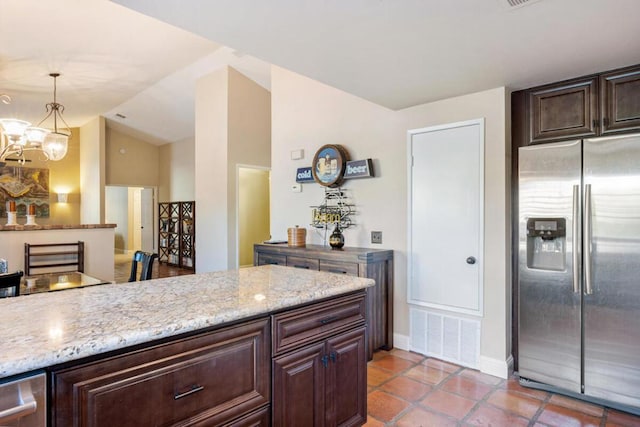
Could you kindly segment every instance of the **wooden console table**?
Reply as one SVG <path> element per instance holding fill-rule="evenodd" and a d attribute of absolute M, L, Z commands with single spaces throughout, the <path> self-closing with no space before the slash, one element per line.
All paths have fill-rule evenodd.
<path fill-rule="evenodd" d="M 375 286 L 367 289 L 367 324 L 368 334 L 367 353 L 370 360 L 374 350 L 381 349 L 389 350 L 393 348 L 393 250 L 345 247 L 341 250 L 334 250 L 329 247 L 318 245 L 308 245 L 304 247 L 290 247 L 286 244 L 254 244 L 254 265 L 276 264 L 285 266 L 338 273 L 374 279 L 377 282 Z"/>

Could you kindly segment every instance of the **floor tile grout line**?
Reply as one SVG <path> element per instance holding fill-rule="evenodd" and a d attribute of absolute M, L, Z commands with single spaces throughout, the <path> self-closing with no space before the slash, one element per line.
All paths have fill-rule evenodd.
<path fill-rule="evenodd" d="M 516 375 L 501 380 L 494 384 L 481 381 L 474 375 L 463 375 L 466 370 L 482 373 L 474 369 L 456 365 L 433 357 L 425 356 L 418 360 L 405 358 L 388 352 L 377 360 L 390 356 L 410 363 L 407 367 L 398 371 L 391 370 L 380 366 L 372 365 L 371 366 L 389 375 L 386 379 L 374 386 L 368 386 L 368 395 L 376 390 L 405 402 L 408 406 L 397 414 L 389 421 L 384 421 L 367 414 L 370 418 L 387 426 L 394 425 L 414 409 L 421 409 L 447 419 L 458 426 L 470 425 L 469 421 L 474 413 L 483 405 L 527 421 L 529 426 L 533 426 L 537 423 L 545 425 L 538 420 L 551 403 L 566 410 L 600 419 L 600 427 L 605 427 L 612 408 L 600 405 L 595 405 L 603 409 L 600 418 L 583 411 L 578 408 L 557 402 L 551 402 L 554 396 L 565 396 L 560 393 L 545 392 L 543 397 L 530 394 L 518 389 L 509 389 L 509 381 L 515 381 L 519 386 Z M 422 404 L 425 398 L 436 390 L 440 390 L 476 402 L 460 420 L 436 409 Z M 533 400 L 538 402 L 538 407 L 532 416 L 528 417 L 503 407 L 497 406 L 487 400 L 498 390 L 514 396 Z M 414 381 L 430 388 L 428 392 L 413 401 L 381 388 L 395 379 L 401 377 Z M 487 386 L 490 390 L 479 399 L 442 388 L 454 377 L 461 377 L 473 382 Z M 419 366 L 440 371 L 444 375 L 437 384 L 433 384 L 423 379 L 407 375 L 408 372 Z M 451 372 L 436 366 L 429 366 L 426 362 L 431 359 L 457 367 L 457 369 Z M 535 390 L 526 387 L 519 385 L 527 390 Z"/>

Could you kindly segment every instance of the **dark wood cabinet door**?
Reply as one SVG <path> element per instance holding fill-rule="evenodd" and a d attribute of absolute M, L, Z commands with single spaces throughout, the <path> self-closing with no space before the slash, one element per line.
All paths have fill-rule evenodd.
<path fill-rule="evenodd" d="M 52 426 L 98 427 L 102 426 L 137 427 L 167 425 L 194 426 L 219 425 L 268 404 L 270 400 L 270 346 L 269 321 L 265 319 L 210 333 L 80 366 L 52 372 Z"/>
<path fill-rule="evenodd" d="M 327 351 L 330 361 L 326 382 L 327 394 L 327 418 L 332 420 L 331 425 L 340 426 L 362 426 L 366 421 L 366 397 L 367 393 L 366 372 L 366 349 L 365 328 L 362 327 L 327 340 Z"/>
<path fill-rule="evenodd" d="M 273 359 L 273 398 L 272 402 L 273 422 L 273 427 L 292 426 L 309 426 L 320 427 L 325 425 L 325 365 L 329 362 L 323 360 L 325 345 L 323 341 L 315 345 L 311 345 L 277 358 Z"/>
<path fill-rule="evenodd" d="M 598 80 L 596 77 L 566 82 L 556 85 L 551 85 L 530 90 L 527 94 L 528 102 L 528 112 L 530 127 L 530 143 L 546 142 L 574 137 L 579 138 L 597 135 L 599 122 L 598 99 Z"/>
<path fill-rule="evenodd" d="M 607 134 L 640 129 L 640 66 L 623 69 L 601 75 L 600 79 L 602 120 L 602 135 Z"/>

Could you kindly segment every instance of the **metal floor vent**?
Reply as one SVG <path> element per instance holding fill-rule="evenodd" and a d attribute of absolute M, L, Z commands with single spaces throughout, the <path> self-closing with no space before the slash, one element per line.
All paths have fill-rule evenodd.
<path fill-rule="evenodd" d="M 480 321 L 446 315 L 415 308 L 410 308 L 410 350 L 471 368 L 478 369 L 479 365 L 480 341 Z"/>

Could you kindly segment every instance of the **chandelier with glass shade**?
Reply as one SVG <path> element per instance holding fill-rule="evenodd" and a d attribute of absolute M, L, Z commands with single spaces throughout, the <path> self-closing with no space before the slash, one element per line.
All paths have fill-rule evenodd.
<path fill-rule="evenodd" d="M 24 164 L 26 160 L 25 153 L 31 151 L 37 151 L 43 153 L 46 160 L 58 161 L 65 157 L 68 147 L 68 141 L 71 136 L 71 130 L 62 116 L 65 107 L 56 100 L 57 93 L 56 80 L 60 73 L 50 73 L 54 80 L 53 102 L 46 104 L 47 115 L 35 127 L 26 121 L 13 118 L 0 118 L 0 167 L 9 156 L 17 157 L 18 162 Z M 42 126 L 49 118 L 53 118 L 53 129 L 47 129 Z M 8 103 L 9 97 L 4 95 L 3 102 Z M 65 126 L 58 128 L 58 121 Z"/>

